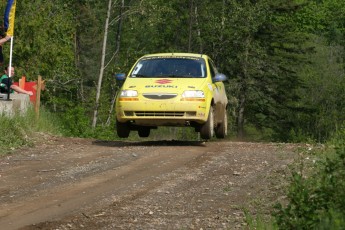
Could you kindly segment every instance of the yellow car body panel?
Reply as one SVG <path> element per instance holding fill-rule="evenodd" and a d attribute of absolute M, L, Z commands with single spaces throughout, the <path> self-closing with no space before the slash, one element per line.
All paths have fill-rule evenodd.
<path fill-rule="evenodd" d="M 213 86 L 211 83 L 207 83 L 206 79 L 198 79 L 197 81 L 193 79 L 178 79 L 156 78 L 144 78 L 140 79 L 132 78 L 127 78 L 122 88 L 125 89 L 136 90 L 139 92 L 137 98 L 139 100 L 122 100 L 118 96 L 116 109 L 117 113 L 117 119 L 122 122 L 135 119 L 137 124 L 138 123 L 150 125 L 156 125 L 155 120 L 158 118 L 161 120 L 165 120 L 169 123 L 174 123 L 173 121 L 180 124 L 184 124 L 184 120 L 190 120 L 192 119 L 201 123 L 207 121 L 208 112 L 213 95 L 213 92 L 209 89 Z M 205 98 L 200 100 L 183 100 L 180 95 L 185 91 L 191 89 L 198 89 L 205 92 Z M 162 115 L 157 118 L 157 113 L 150 116 L 150 112 L 166 112 L 166 116 Z M 140 117 L 136 115 L 141 112 L 147 112 L 147 114 Z M 164 99 L 171 95 L 172 99 Z M 178 112 L 182 112 L 183 114 L 178 115 Z M 151 122 L 148 120 L 154 120 Z"/>
<path fill-rule="evenodd" d="M 118 123 L 129 123 L 133 126 L 147 126 L 151 127 L 164 126 L 175 126 L 202 125 L 208 120 L 209 112 L 212 106 L 218 105 L 224 109 L 228 102 L 226 97 L 224 84 L 221 82 L 213 82 L 211 74 L 209 56 L 198 54 L 176 53 L 165 53 L 163 54 L 155 54 L 143 56 L 134 65 L 127 76 L 116 99 L 116 118 Z M 158 67 L 152 69 L 149 75 L 141 75 L 139 71 L 143 71 L 144 61 L 149 62 L 152 60 L 157 62 L 161 60 L 173 63 L 166 66 L 171 71 L 169 75 L 154 75 L 152 71 L 155 71 Z M 180 61 L 175 65 L 183 63 L 201 63 L 198 77 L 193 77 L 189 75 L 176 74 L 172 75 L 172 71 L 187 71 L 185 66 L 175 67 L 170 67 L 175 64 L 174 60 Z"/>

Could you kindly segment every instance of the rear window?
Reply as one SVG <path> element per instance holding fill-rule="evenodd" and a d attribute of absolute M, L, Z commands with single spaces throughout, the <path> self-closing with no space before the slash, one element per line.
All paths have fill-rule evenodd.
<path fill-rule="evenodd" d="M 133 69 L 129 77 L 145 78 L 143 77 L 156 78 L 162 78 L 160 77 L 169 78 L 202 78 L 206 77 L 206 68 L 204 59 L 200 58 L 178 57 L 166 57 L 162 58 L 153 57 L 149 58 L 145 58 L 140 60 Z"/>

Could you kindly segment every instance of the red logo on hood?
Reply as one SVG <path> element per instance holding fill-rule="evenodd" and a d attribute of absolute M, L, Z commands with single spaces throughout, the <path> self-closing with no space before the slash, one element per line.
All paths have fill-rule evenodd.
<path fill-rule="evenodd" d="M 168 79 L 158 79 L 160 80 L 156 80 L 155 83 L 162 84 L 167 84 L 172 82 L 172 80 Z"/>

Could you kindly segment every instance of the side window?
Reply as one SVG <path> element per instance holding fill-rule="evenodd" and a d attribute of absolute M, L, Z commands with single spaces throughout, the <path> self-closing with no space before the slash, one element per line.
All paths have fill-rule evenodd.
<path fill-rule="evenodd" d="M 215 66 L 212 60 L 210 59 L 209 58 L 209 63 L 210 69 L 211 77 L 214 78 L 217 72 L 218 72 L 216 68 L 215 67 Z"/>

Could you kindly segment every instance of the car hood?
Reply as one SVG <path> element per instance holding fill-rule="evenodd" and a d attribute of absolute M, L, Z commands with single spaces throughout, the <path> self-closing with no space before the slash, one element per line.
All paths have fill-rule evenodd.
<path fill-rule="evenodd" d="M 200 90 L 204 89 L 205 85 L 207 82 L 207 78 L 127 78 L 123 86 L 123 89 L 131 90 L 137 90 L 139 94 L 146 93 L 160 92 L 169 93 L 182 93 L 186 90 Z"/>

